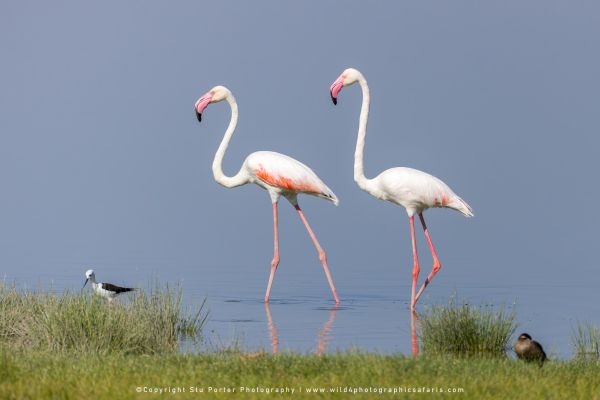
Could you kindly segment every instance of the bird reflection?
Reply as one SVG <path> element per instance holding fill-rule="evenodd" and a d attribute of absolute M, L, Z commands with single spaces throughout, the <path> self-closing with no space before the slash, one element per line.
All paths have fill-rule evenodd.
<path fill-rule="evenodd" d="M 278 352 L 278 348 L 279 342 L 277 329 L 273 321 L 269 303 L 264 303 L 265 305 L 266 314 L 267 318 L 268 328 L 271 339 L 272 349 L 273 354 L 277 354 Z"/>
<path fill-rule="evenodd" d="M 413 358 L 417 358 L 419 354 L 419 349 L 417 333 L 417 324 L 419 324 L 420 323 L 418 315 L 414 310 L 412 313 L 411 311 L 411 336 L 412 352 Z"/>
<path fill-rule="evenodd" d="M 337 304 L 330 310 L 328 318 L 318 333 L 317 338 L 317 342 L 316 355 L 322 355 L 325 353 L 328 342 L 330 338 L 330 333 L 333 327 L 339 306 Z M 269 303 L 265 303 L 265 308 L 269 333 L 271 339 L 272 351 L 273 354 L 277 354 L 279 349 L 279 338 L 277 328 L 273 320 Z"/>
<path fill-rule="evenodd" d="M 316 353 L 319 355 L 323 355 L 325 353 L 327 344 L 330 338 L 329 335 L 334 323 L 339 306 L 337 303 L 330 311 L 328 319 L 320 331 L 318 337 L 318 344 Z"/>

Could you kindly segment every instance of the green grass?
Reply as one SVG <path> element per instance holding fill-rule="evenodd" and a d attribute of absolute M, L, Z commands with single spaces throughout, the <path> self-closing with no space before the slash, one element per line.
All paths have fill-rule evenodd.
<path fill-rule="evenodd" d="M 576 328 L 574 330 L 572 338 L 572 345 L 575 356 L 578 361 L 592 362 L 596 362 L 600 360 L 600 329 L 591 323 L 578 323 Z"/>
<path fill-rule="evenodd" d="M 137 392 L 137 387 L 160 388 L 185 388 L 186 392 L 168 396 L 175 398 L 261 399 L 270 398 L 335 398 L 339 399 L 394 398 L 527 399 L 600 399 L 600 364 L 550 361 L 542 368 L 515 360 L 487 358 L 423 358 L 415 360 L 407 357 L 357 353 L 345 353 L 323 356 L 291 354 L 249 356 L 243 353 L 225 352 L 197 355 L 124 355 L 120 354 L 79 356 L 67 353 L 57 355 L 24 353 L 14 354 L 0 352 L 0 399 L 86 398 L 103 399 L 156 398 L 160 396 Z M 330 388 L 364 388 L 462 388 L 462 393 L 409 394 L 389 395 L 329 393 Z M 275 394 L 239 393 L 242 386 L 250 388 L 290 387 L 295 389 L 296 395 L 279 397 Z M 208 393 L 209 387 L 235 387 L 236 393 Z M 307 393 L 307 388 L 324 388 L 324 393 Z M 203 388 L 205 393 L 190 393 L 190 387 Z"/>
<path fill-rule="evenodd" d="M 467 304 L 457 305 L 454 299 L 447 305 L 433 306 L 420 317 L 422 348 L 423 353 L 427 355 L 449 355 L 463 357 L 479 356 L 486 357 L 505 357 L 510 344 L 510 339 L 516 329 L 515 312 L 508 312 L 503 308 L 498 310 L 484 306 L 478 307 Z"/>
<path fill-rule="evenodd" d="M 200 338 L 206 317 L 202 310 L 203 303 L 197 312 L 191 315 L 184 315 L 181 306 L 182 291 L 178 289 L 156 287 L 148 292 L 139 290 L 132 294 L 130 300 L 122 299 L 109 304 L 104 299 L 81 292 L 65 292 L 60 295 L 49 293 L 21 291 L 0 284 L 0 346 L 15 351 L 44 351 L 56 353 L 74 351 L 79 353 L 102 354 L 116 353 L 131 354 L 147 354 L 177 352 L 182 337 L 189 337 L 196 340 Z"/>
<path fill-rule="evenodd" d="M 151 398 L 166 396 L 144 391 L 167 390 L 167 396 L 182 398 L 254 399 L 279 398 L 431 398 L 496 399 L 574 398 L 600 399 L 600 364 L 597 360 L 549 361 L 542 368 L 505 357 L 508 341 L 515 328 L 515 313 L 452 303 L 432 308 L 421 317 L 422 358 L 414 359 L 399 355 L 347 352 L 322 356 L 288 353 L 274 356 L 263 352 L 248 354 L 236 349 L 196 354 L 182 354 L 177 351 L 182 338 L 200 339 L 206 316 L 202 306 L 190 315 L 181 311 L 181 290 L 158 287 L 148 292 L 139 291 L 128 298 L 110 305 L 102 299 L 82 293 L 67 292 L 60 295 L 22 291 L 0 285 L 0 399 L 80 399 Z M 583 349 L 598 349 L 597 330 L 581 327 L 573 341 Z M 256 393 L 240 393 L 242 388 L 294 388 L 295 395 Z M 397 390 L 398 394 L 361 393 L 366 390 Z M 228 388 L 235 393 L 215 392 L 209 388 Z M 455 388 L 460 393 L 441 393 L 448 388 Z M 169 390 L 185 390 L 173 395 Z M 411 394 L 407 390 L 426 392 Z M 314 388 L 318 393 L 309 393 Z"/>

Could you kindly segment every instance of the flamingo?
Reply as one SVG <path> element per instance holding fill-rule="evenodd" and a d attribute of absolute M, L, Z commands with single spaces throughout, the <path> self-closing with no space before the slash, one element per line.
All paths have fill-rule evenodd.
<path fill-rule="evenodd" d="M 411 301 L 411 311 L 414 311 L 415 305 L 422 293 L 440 269 L 441 265 L 429 233 L 423 214 L 426 209 L 434 207 L 450 208 L 458 211 L 468 217 L 473 217 L 473 210 L 468 204 L 451 190 L 449 186 L 439 179 L 427 173 L 415 169 L 404 167 L 398 167 L 385 170 L 373 179 L 365 178 L 363 167 L 363 158 L 370 100 L 368 84 L 361 72 L 352 68 L 348 68 L 333 83 L 330 88 L 331 101 L 336 105 L 338 95 L 342 88 L 358 82 L 362 90 L 363 97 L 359 123 L 358 135 L 355 153 L 354 170 L 354 179 L 360 188 L 378 199 L 391 202 L 404 207 L 408 215 L 412 242 L 413 262 Z M 417 281 L 420 270 L 415 237 L 414 219 L 415 213 L 419 216 L 433 259 L 433 268 L 417 294 L 416 292 Z"/>
<path fill-rule="evenodd" d="M 279 252 L 278 223 L 278 203 L 280 196 L 286 198 L 296 210 L 316 248 L 335 302 L 339 305 L 339 299 L 333 281 L 325 253 L 298 203 L 297 195 L 302 193 L 322 198 L 338 205 L 338 199 L 331 189 L 306 165 L 286 155 L 269 151 L 258 151 L 247 156 L 236 176 L 226 176 L 222 169 L 222 162 L 227 148 L 236 128 L 238 117 L 238 109 L 236 101 L 230 90 L 223 86 L 216 86 L 199 98 L 195 104 L 196 117 L 201 123 L 203 110 L 210 104 L 225 100 L 229 103 L 231 110 L 231 119 L 213 161 L 212 168 L 215 181 L 228 189 L 251 183 L 255 184 L 268 191 L 272 202 L 274 235 L 274 254 L 264 301 L 269 302 L 270 293 L 276 270 L 280 261 Z"/>

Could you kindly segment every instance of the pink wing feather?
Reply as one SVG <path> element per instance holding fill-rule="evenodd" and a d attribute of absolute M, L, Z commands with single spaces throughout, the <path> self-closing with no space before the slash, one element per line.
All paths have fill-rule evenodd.
<path fill-rule="evenodd" d="M 337 197 L 327 185 L 306 165 L 286 155 L 274 152 L 264 151 L 260 151 L 250 154 L 247 159 L 246 164 L 250 173 L 258 180 L 272 187 L 277 188 L 283 191 L 308 194 L 324 198 L 331 201 L 337 205 L 338 201 Z"/>

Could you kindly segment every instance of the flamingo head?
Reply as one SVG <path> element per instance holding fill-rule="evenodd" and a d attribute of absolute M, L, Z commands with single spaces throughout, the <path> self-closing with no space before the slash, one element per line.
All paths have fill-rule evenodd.
<path fill-rule="evenodd" d="M 197 118 L 200 123 L 202 119 L 202 113 L 209 104 L 219 102 L 227 98 L 232 93 L 226 87 L 222 86 L 216 86 L 199 98 L 195 104 L 195 109 Z"/>
<path fill-rule="evenodd" d="M 340 76 L 336 79 L 330 87 L 330 94 L 332 101 L 336 106 L 337 100 L 338 95 L 342 88 L 342 87 L 350 85 L 358 81 L 363 75 L 357 70 L 353 68 L 349 68 L 344 70 Z"/>

